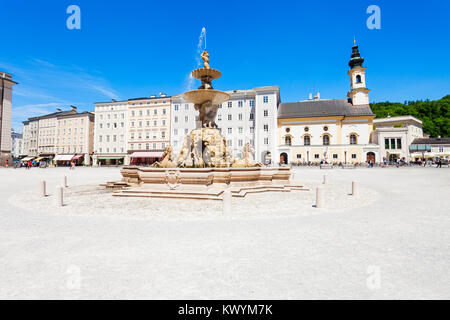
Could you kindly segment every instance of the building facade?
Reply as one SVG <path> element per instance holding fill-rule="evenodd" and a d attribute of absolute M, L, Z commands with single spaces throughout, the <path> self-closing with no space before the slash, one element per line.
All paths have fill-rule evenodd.
<path fill-rule="evenodd" d="M 24 155 L 23 150 L 23 134 L 15 132 L 13 131 L 15 130 L 11 130 L 11 138 L 12 144 L 11 142 L 12 147 L 11 154 L 13 158 L 18 158 L 23 155 Z"/>
<path fill-rule="evenodd" d="M 148 98 L 137 98 L 128 100 L 128 122 L 129 134 L 127 143 L 128 147 L 129 160 L 130 164 L 137 164 L 148 165 L 161 160 L 165 149 L 170 144 L 171 128 L 171 97 L 161 94 L 159 96 L 153 95 Z"/>
<path fill-rule="evenodd" d="M 61 161 L 76 161 L 91 166 L 94 147 L 93 139 L 94 137 L 94 114 L 91 112 L 86 112 L 78 113 L 75 108 L 73 113 L 68 113 L 57 117 L 56 156 L 54 159 L 56 162 Z"/>
<path fill-rule="evenodd" d="M 248 90 L 239 90 L 225 91 L 230 95 L 230 99 L 220 105 L 217 113 L 216 122 L 222 134 L 227 140 L 227 145 L 231 148 L 234 157 L 239 159 L 244 145 L 248 143 L 252 146 L 255 152 L 255 160 L 264 162 L 270 158 L 267 155 L 275 154 L 277 146 L 276 134 L 277 120 L 277 108 L 280 101 L 280 91 L 278 86 L 270 86 L 268 87 L 261 87 Z M 181 149 L 185 136 L 192 130 L 197 127 L 197 123 L 198 111 L 194 110 L 194 105 L 183 100 L 182 96 L 173 96 L 171 107 L 172 111 L 171 123 L 172 121 L 171 144 L 176 155 Z"/>
<path fill-rule="evenodd" d="M 372 140 L 374 143 L 379 145 L 380 161 L 387 162 L 395 162 L 398 160 L 411 161 L 409 147 L 415 139 L 423 138 L 422 121 L 412 116 L 400 116 L 396 117 L 392 117 L 373 119 L 374 129 L 372 133 Z"/>
<path fill-rule="evenodd" d="M 411 160 L 416 161 L 420 159 L 431 159 L 435 160 L 438 158 L 442 158 L 450 161 L 450 138 L 444 138 L 438 137 L 436 138 L 418 138 L 414 139 L 409 147 L 410 154 Z"/>
<path fill-rule="evenodd" d="M 11 148 L 12 150 L 11 131 L 12 100 L 12 89 L 16 82 L 12 80 L 12 75 L 4 72 L 0 72 L 0 137 L 0 165 L 4 165 L 7 161 L 12 162 Z"/>
<path fill-rule="evenodd" d="M 378 146 L 371 141 L 374 115 L 370 109 L 368 94 L 369 90 L 366 86 L 365 70 L 362 66 L 364 59 L 360 56 L 358 48 L 355 43 L 352 49 L 351 59 L 349 63 L 350 88 L 347 99 L 321 99 L 319 94 L 313 98 L 311 94 L 308 100 L 290 103 L 281 103 L 278 112 L 278 149 L 276 161 L 283 164 L 292 163 L 312 163 L 316 162 L 339 163 L 348 163 L 375 162 L 379 161 Z"/>
<path fill-rule="evenodd" d="M 94 148 L 93 165 L 114 165 L 129 164 L 128 144 L 128 101 L 114 101 L 95 104 L 95 119 L 94 142 Z"/>

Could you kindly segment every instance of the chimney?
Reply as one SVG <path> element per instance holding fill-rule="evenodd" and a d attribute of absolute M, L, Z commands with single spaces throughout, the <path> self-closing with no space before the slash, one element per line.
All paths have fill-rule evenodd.
<path fill-rule="evenodd" d="M 72 111 L 77 112 L 77 107 L 72 105 L 71 108 Z"/>
<path fill-rule="evenodd" d="M 153 94 L 149 97 L 152 98 L 156 98 L 156 96 L 157 95 Z"/>
<path fill-rule="evenodd" d="M 309 98 L 307 99 L 312 100 L 312 93 L 309 93 Z"/>
<path fill-rule="evenodd" d="M 316 100 L 320 100 L 320 92 L 317 92 L 316 96 L 313 98 Z"/>

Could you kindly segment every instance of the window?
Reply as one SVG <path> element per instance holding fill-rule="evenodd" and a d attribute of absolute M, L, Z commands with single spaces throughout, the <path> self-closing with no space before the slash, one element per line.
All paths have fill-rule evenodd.
<path fill-rule="evenodd" d="M 266 138 L 264 138 L 264 144 L 267 145 L 269 144 L 269 140 L 266 136 Z"/>
<path fill-rule="evenodd" d="M 320 155 L 318 154 L 314 154 L 314 158 L 317 159 L 321 158 L 320 157 Z"/>
<path fill-rule="evenodd" d="M 310 145 L 310 136 L 304 136 L 304 145 Z"/>
<path fill-rule="evenodd" d="M 99 142 L 102 142 L 102 135 L 100 135 L 99 138 Z M 63 138 L 63 140 L 64 140 L 64 139 Z"/>
<path fill-rule="evenodd" d="M 185 122 L 188 122 L 188 118 L 189 120 L 188 116 L 185 116 Z"/>
<path fill-rule="evenodd" d="M 238 120 L 242 120 L 243 119 L 243 115 L 240 113 L 238 116 Z"/>
<path fill-rule="evenodd" d="M 333 154 L 333 159 L 338 159 L 338 154 Z"/>
<path fill-rule="evenodd" d="M 265 132 L 268 132 L 268 125 L 266 124 L 265 123 L 263 127 Z"/>
<path fill-rule="evenodd" d="M 361 75 L 357 75 L 356 78 L 356 83 L 361 83 Z"/>
<path fill-rule="evenodd" d="M 243 141 L 244 140 L 240 139 L 238 141 L 238 146 L 241 147 L 243 146 Z"/>
<path fill-rule="evenodd" d="M 133 109 L 132 114 L 133 118 L 135 115 L 135 111 Z"/>
<path fill-rule="evenodd" d="M 352 154 L 351 157 L 352 159 L 356 159 L 357 157 L 357 155 L 356 154 Z"/>
<path fill-rule="evenodd" d="M 217 117 L 218 121 L 221 121 L 222 120 L 222 116 L 220 113 Z"/>
<path fill-rule="evenodd" d="M 309 130 L 309 127 L 305 127 L 304 130 L 306 132 L 310 131 Z"/>
<path fill-rule="evenodd" d="M 241 134 L 243 133 L 243 127 L 239 127 L 238 130 L 240 135 Z"/>
<path fill-rule="evenodd" d="M 444 147 L 443 146 L 439 146 L 438 148 L 438 152 L 442 153 L 443 151 L 444 153 Z"/>
<path fill-rule="evenodd" d="M 174 106 L 174 110 L 177 111 L 179 110 L 179 105 L 177 104 L 175 105 Z"/>
<path fill-rule="evenodd" d="M 238 101 L 238 107 L 243 107 L 243 101 Z"/>
<path fill-rule="evenodd" d="M 139 111 L 139 116 L 142 116 L 143 114 L 142 110 Z"/>
<path fill-rule="evenodd" d="M 401 149 L 402 147 L 401 138 L 397 138 L 397 149 Z"/>
<path fill-rule="evenodd" d="M 232 119 L 232 115 L 230 113 L 227 118 L 229 118 L 227 119 L 231 121 Z"/>
<path fill-rule="evenodd" d="M 250 107 L 254 107 L 254 100 L 250 100 L 249 103 Z"/>
<path fill-rule="evenodd" d="M 116 142 L 117 140 L 117 136 L 115 135 L 113 135 L 113 142 Z M 80 140 L 80 142 L 81 142 L 81 141 Z"/>
<path fill-rule="evenodd" d="M 297 159 L 301 159 L 302 157 L 302 155 L 301 154 L 297 154 L 296 157 Z"/>
<path fill-rule="evenodd" d="M 250 133 L 254 133 L 254 127 L 250 127 Z"/>
<path fill-rule="evenodd" d="M 250 118 L 248 119 L 253 120 L 254 120 L 254 113 L 250 113 Z"/>
<path fill-rule="evenodd" d="M 286 136 L 285 139 L 285 145 L 289 145 L 289 147 L 292 143 L 291 138 L 291 136 Z"/>
<path fill-rule="evenodd" d="M 150 148 L 149 143 L 146 143 L 145 148 L 147 150 L 151 149 Z"/>
<path fill-rule="evenodd" d="M 395 139 L 393 138 L 391 138 L 391 142 L 390 140 L 391 144 L 390 149 L 395 149 Z"/>
<path fill-rule="evenodd" d="M 328 126 L 324 126 L 323 130 L 326 131 L 328 131 Z"/>
<path fill-rule="evenodd" d="M 268 96 L 263 96 L 263 103 L 268 103 Z"/>
<path fill-rule="evenodd" d="M 178 135 L 178 129 L 174 129 L 174 135 Z"/>
<path fill-rule="evenodd" d="M 268 110 L 264 110 L 264 117 L 267 117 L 268 115 Z"/>
<path fill-rule="evenodd" d="M 357 138 L 355 134 L 351 134 L 350 137 L 350 144 L 357 144 Z"/>
<path fill-rule="evenodd" d="M 231 108 L 232 106 L 232 101 L 228 101 L 228 108 Z"/>
<path fill-rule="evenodd" d="M 174 118 L 174 122 L 177 123 L 178 123 L 178 116 L 175 116 Z"/>
<path fill-rule="evenodd" d="M 157 115 L 158 114 L 158 110 L 156 109 L 154 109 L 154 115 Z"/>
<path fill-rule="evenodd" d="M 163 109 L 162 110 L 163 115 L 166 115 L 166 109 L 165 108 Z"/>
<path fill-rule="evenodd" d="M 189 104 L 185 104 L 185 110 L 189 110 Z"/>
<path fill-rule="evenodd" d="M 228 128 L 228 134 L 232 134 L 232 128 Z"/>
<path fill-rule="evenodd" d="M 323 138 L 323 145 L 328 145 L 330 144 L 330 140 L 328 135 L 324 135 Z"/>
<path fill-rule="evenodd" d="M 389 149 L 389 139 L 386 138 L 385 141 L 385 149 Z"/>
<path fill-rule="evenodd" d="M 232 146 L 232 140 L 227 140 L 227 144 L 228 146 Z"/>

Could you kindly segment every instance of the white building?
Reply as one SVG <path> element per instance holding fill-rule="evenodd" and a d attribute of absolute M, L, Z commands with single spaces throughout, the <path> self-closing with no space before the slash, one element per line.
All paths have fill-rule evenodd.
<path fill-rule="evenodd" d="M 13 158 L 19 158 L 22 154 L 23 156 L 23 135 L 19 133 L 14 132 L 14 130 L 11 130 L 11 134 L 12 146 L 11 154 Z"/>
<path fill-rule="evenodd" d="M 128 136 L 128 101 L 116 101 L 114 100 L 110 102 L 95 103 L 95 118 L 94 141 L 94 149 L 93 164 L 96 165 L 101 164 L 105 165 L 114 164 L 129 164 L 129 158 L 127 150 Z"/>
<path fill-rule="evenodd" d="M 374 126 L 374 130 L 372 133 L 372 141 L 379 145 L 380 161 L 384 159 L 390 162 L 394 162 L 398 159 L 402 159 L 406 161 L 410 161 L 410 154 L 409 150 L 410 146 L 415 139 L 423 138 L 422 121 L 412 116 L 408 115 L 409 116 L 402 116 L 373 119 Z"/>
<path fill-rule="evenodd" d="M 364 60 L 359 53 L 358 46 L 353 45 L 351 59 L 349 63 L 350 87 L 347 99 L 321 99 L 319 94 L 313 98 L 311 94 L 308 100 L 281 104 L 278 110 L 278 141 L 279 145 L 277 157 L 274 161 L 286 164 L 291 162 L 298 163 L 307 163 L 324 161 L 330 163 L 350 163 L 379 162 L 378 146 L 371 141 L 371 133 L 373 129 L 373 120 L 375 116 L 372 112 L 369 105 L 368 89 L 366 88 L 365 69 L 361 66 Z"/>
<path fill-rule="evenodd" d="M 411 160 L 426 159 L 432 159 L 443 158 L 450 161 L 450 138 L 444 138 L 438 137 L 436 138 L 417 138 L 413 141 L 409 147 L 409 149 L 411 156 Z"/>
<path fill-rule="evenodd" d="M 233 154 L 236 158 L 240 158 L 242 149 L 247 142 L 251 144 L 255 151 L 255 159 L 264 163 L 267 153 L 275 154 L 277 146 L 276 132 L 277 124 L 277 108 L 280 101 L 280 91 L 278 86 L 271 86 L 269 87 L 261 87 L 248 90 L 238 90 L 226 91 L 232 97 L 220 106 L 217 113 L 216 122 L 222 134 L 227 139 L 227 145 L 231 147 Z M 195 110 L 193 104 L 183 100 L 181 96 L 174 96 L 172 99 L 171 108 L 172 112 L 171 119 L 172 126 L 171 139 L 171 144 L 175 154 L 178 154 L 182 146 L 185 136 L 192 130 L 196 128 L 196 122 L 199 112 Z"/>

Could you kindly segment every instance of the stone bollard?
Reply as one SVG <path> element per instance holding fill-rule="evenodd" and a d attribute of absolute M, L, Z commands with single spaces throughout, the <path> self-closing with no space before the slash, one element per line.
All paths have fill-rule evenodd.
<path fill-rule="evenodd" d="M 326 184 L 327 182 L 327 176 L 325 175 L 323 175 L 323 184 Z"/>
<path fill-rule="evenodd" d="M 64 187 L 57 187 L 57 198 L 56 196 L 57 205 L 62 206 L 64 205 Z"/>
<path fill-rule="evenodd" d="M 352 181 L 352 195 L 355 196 L 358 194 L 358 182 L 356 181 Z"/>
<path fill-rule="evenodd" d="M 322 208 L 323 206 L 323 188 L 321 187 L 317 187 L 316 190 L 316 208 Z"/>
<path fill-rule="evenodd" d="M 43 197 L 46 197 L 46 181 L 41 181 L 40 191 L 40 195 Z"/>
<path fill-rule="evenodd" d="M 223 194 L 223 214 L 226 215 L 231 215 L 232 205 L 232 194 L 230 189 L 229 188 L 225 190 Z"/>
<path fill-rule="evenodd" d="M 68 187 L 67 182 L 67 176 L 64 176 L 62 181 L 62 185 L 64 188 Z"/>

